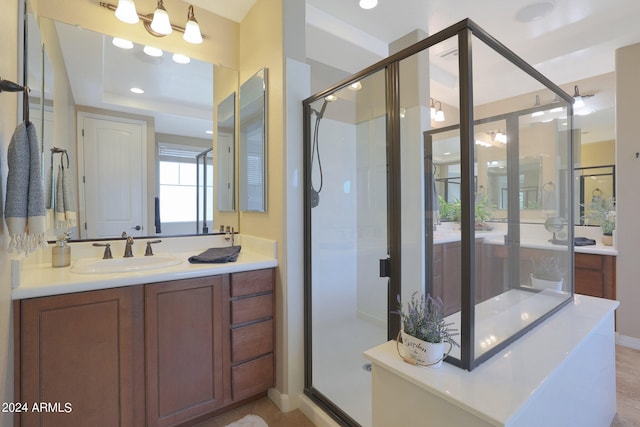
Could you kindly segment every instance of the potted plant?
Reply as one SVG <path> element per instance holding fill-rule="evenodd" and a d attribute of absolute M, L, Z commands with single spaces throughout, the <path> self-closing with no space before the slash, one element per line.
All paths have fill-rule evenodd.
<path fill-rule="evenodd" d="M 563 286 L 563 279 L 566 271 L 561 264 L 558 256 L 550 256 L 548 257 L 542 257 L 536 261 L 532 259 L 533 269 L 531 276 L 531 284 L 534 289 L 550 289 L 558 291 L 561 291 Z"/>
<path fill-rule="evenodd" d="M 616 228 L 616 210 L 615 199 L 612 197 L 605 199 L 597 197 L 586 207 L 588 210 L 584 218 L 586 225 L 600 225 L 603 237 L 602 240 L 605 245 L 610 246 L 613 244 L 613 232 Z"/>
<path fill-rule="evenodd" d="M 401 337 L 404 350 L 404 356 L 398 347 L 398 352 L 405 361 L 418 365 L 434 367 L 440 367 L 454 345 L 459 346 L 452 337 L 457 335 L 457 330 L 451 328 L 452 322 L 444 321 L 443 303 L 440 298 L 434 298 L 429 295 L 425 297 L 414 291 L 407 305 L 407 310 L 403 311 L 399 295 L 398 302 L 399 309 L 395 313 L 401 315 L 402 327 L 398 338 Z M 449 348 L 445 355 L 444 348 L 445 343 L 449 344 Z"/>
<path fill-rule="evenodd" d="M 491 220 L 493 212 L 493 207 L 489 204 L 489 200 L 487 196 L 480 197 L 482 198 L 477 199 L 474 205 L 475 218 L 475 229 L 479 231 L 488 231 L 494 228 L 486 223 Z M 438 195 L 439 201 L 439 217 L 443 221 L 461 222 L 462 204 L 459 198 L 452 202 L 448 202 Z"/>

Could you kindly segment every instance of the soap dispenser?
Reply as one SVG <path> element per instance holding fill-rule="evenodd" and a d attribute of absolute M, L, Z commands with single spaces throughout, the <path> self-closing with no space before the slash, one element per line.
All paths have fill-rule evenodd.
<path fill-rule="evenodd" d="M 71 262 L 71 248 L 68 243 L 68 240 L 70 237 L 69 233 L 65 233 L 65 235 L 58 236 L 58 238 L 55 245 L 52 249 L 52 267 L 56 268 L 69 266 Z"/>

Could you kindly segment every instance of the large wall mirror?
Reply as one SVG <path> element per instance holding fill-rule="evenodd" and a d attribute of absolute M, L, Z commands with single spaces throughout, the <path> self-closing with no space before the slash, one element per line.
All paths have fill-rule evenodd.
<path fill-rule="evenodd" d="M 267 151 L 267 69 L 263 68 L 240 86 L 239 156 L 240 164 L 239 178 L 240 188 L 240 210 L 245 211 L 265 212 L 267 208 L 267 189 L 266 185 Z"/>
<path fill-rule="evenodd" d="M 144 46 L 40 16 L 28 20 L 29 32 L 39 32 L 52 69 L 50 86 L 55 88 L 51 99 L 45 99 L 52 129 L 44 132 L 43 161 L 47 189 L 55 181 L 59 166 L 70 168 L 75 182 L 72 189 L 77 217 L 77 224 L 50 222 L 48 237 L 52 238 L 64 231 L 70 231 L 74 239 L 116 238 L 124 231 L 135 236 L 197 234 L 218 231 L 213 205 L 217 199 L 221 211 L 235 211 L 235 140 L 233 95 L 238 89 L 238 71 L 169 52 L 150 52 Z M 231 150 L 224 160 L 216 161 L 213 149 L 216 128 L 223 135 L 223 144 Z M 221 163 L 227 164 L 223 195 L 219 195 L 214 181 Z M 238 226 L 238 220 L 225 216 L 225 224 Z M 226 99 L 218 105 L 219 113 L 214 115 L 215 100 Z M 63 150 L 59 157 L 51 151 L 54 147 Z"/>

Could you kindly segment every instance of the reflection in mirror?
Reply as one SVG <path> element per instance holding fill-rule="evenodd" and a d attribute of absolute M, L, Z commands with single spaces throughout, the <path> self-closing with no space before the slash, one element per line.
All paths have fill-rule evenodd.
<path fill-rule="evenodd" d="M 236 103 L 236 94 L 234 91 L 218 105 L 217 112 L 217 130 L 218 158 L 217 162 L 218 174 L 218 211 L 235 211 L 235 125 L 236 117 L 235 113 Z"/>
<path fill-rule="evenodd" d="M 267 142 L 266 138 L 267 132 L 266 128 L 267 102 L 267 69 L 263 68 L 248 80 L 240 86 L 240 131 L 239 140 L 240 172 L 239 176 L 240 190 L 239 194 L 240 200 L 240 210 L 247 211 L 265 212 L 267 208 L 266 201 L 266 178 Z"/>
<path fill-rule="evenodd" d="M 67 144 L 72 169 L 77 165 L 77 193 L 80 227 L 71 230 L 74 238 L 118 237 L 124 231 L 137 236 L 152 235 L 193 234 L 196 229 L 197 191 L 207 191 L 207 218 L 211 232 L 214 193 L 212 189 L 213 165 L 209 166 L 207 182 L 201 190 L 197 190 L 196 155 L 213 147 L 213 73 L 222 67 L 164 52 L 157 58 L 143 53 L 143 46 L 130 44 L 124 48 L 115 47 L 113 37 L 41 17 L 39 21 L 44 44 L 51 57 L 55 82 L 54 145 Z M 113 138 L 122 134 L 118 129 L 123 124 L 137 126 L 143 134 L 133 138 L 141 143 L 139 154 L 129 155 L 115 147 L 126 143 Z M 96 178 L 102 188 L 90 187 L 82 184 L 86 180 L 86 173 L 104 170 L 107 175 Z M 133 198 L 132 187 L 140 197 L 141 206 L 135 209 L 123 206 L 121 201 Z M 86 118 L 100 120 L 96 132 L 85 132 Z M 165 206 L 180 206 L 189 208 L 179 218 Z M 173 173 L 163 173 L 163 163 L 172 163 Z M 98 143 L 88 150 L 87 133 Z M 126 183 L 119 178 L 137 174 L 132 182 Z M 103 132 L 105 122 L 116 123 Z M 88 161 L 83 157 L 90 153 L 96 157 Z M 233 71 L 233 79 L 237 88 L 237 72 Z M 133 93 L 132 88 L 141 89 L 143 93 Z M 113 163 L 107 167 L 103 160 L 109 160 Z M 81 166 L 93 164 L 82 171 Z M 180 194 L 182 198 L 176 199 L 174 194 Z"/>

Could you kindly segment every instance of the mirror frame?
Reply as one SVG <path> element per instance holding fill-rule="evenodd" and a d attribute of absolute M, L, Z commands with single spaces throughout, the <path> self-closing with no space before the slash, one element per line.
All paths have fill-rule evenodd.
<path fill-rule="evenodd" d="M 240 86 L 239 93 L 239 186 L 240 210 L 244 212 L 267 212 L 267 153 L 268 143 L 267 138 L 268 132 L 267 128 L 268 112 L 268 68 L 262 68 Z M 249 107 L 254 105 L 259 101 L 262 109 L 261 126 L 261 159 L 260 182 L 256 185 L 261 186 L 259 190 L 261 199 L 256 207 L 249 203 L 249 182 L 250 172 L 249 164 L 248 139 L 247 135 L 251 127 L 261 120 L 256 120 L 256 115 L 249 112 Z M 257 95 L 249 91 L 256 88 L 262 86 L 262 92 Z"/>
<path fill-rule="evenodd" d="M 217 182 L 218 192 L 217 197 L 218 211 L 227 212 L 236 212 L 236 158 L 235 154 L 236 148 L 236 97 L 237 93 L 234 91 L 218 104 L 216 121 L 217 131 L 217 136 L 216 140 L 218 145 L 217 150 Z M 220 138 L 223 133 L 231 136 L 231 142 L 227 149 L 226 153 L 221 152 Z M 225 179 L 230 176 L 233 178 L 229 181 L 227 178 L 227 190 L 223 192 L 221 189 Z M 221 131 L 220 123 L 225 123 L 225 132 Z M 226 177 L 222 174 L 226 171 Z M 226 166 L 224 169 L 222 165 Z"/>

